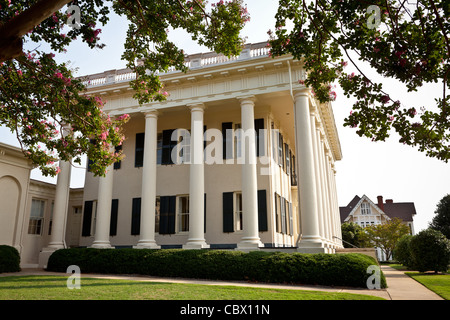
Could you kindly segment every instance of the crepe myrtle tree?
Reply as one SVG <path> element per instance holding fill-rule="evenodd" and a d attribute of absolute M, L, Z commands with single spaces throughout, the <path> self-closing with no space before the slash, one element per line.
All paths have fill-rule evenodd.
<path fill-rule="evenodd" d="M 399 134 L 401 143 L 416 147 L 427 155 L 447 162 L 450 157 L 450 97 L 448 93 L 450 70 L 450 3 L 446 0 L 421 0 L 409 1 L 403 0 L 361 1 L 323 0 L 312 1 L 302 0 L 280 0 L 276 20 L 275 30 L 269 30 L 271 54 L 277 56 L 289 53 L 299 60 L 303 60 L 307 75 L 305 79 L 299 79 L 300 83 L 310 88 L 317 99 L 322 103 L 335 100 L 336 96 L 333 86 L 338 83 L 346 96 L 357 98 L 350 114 L 344 121 L 344 126 L 355 128 L 358 135 L 367 137 L 375 141 L 384 141 L 393 129 Z M 417 109 L 396 98 L 396 89 L 390 92 L 362 71 L 362 63 L 368 65 L 383 77 L 398 80 L 409 92 L 416 91 L 425 84 L 434 83 L 442 89 L 442 95 L 435 97 L 435 103 Z M 357 72 L 349 74 L 343 70 L 348 63 L 352 64 Z"/>
<path fill-rule="evenodd" d="M 104 175 L 106 168 L 123 157 L 122 153 L 113 151 L 124 141 L 122 126 L 130 117 L 126 114 L 111 118 L 103 109 L 104 102 L 100 97 L 88 95 L 82 78 L 74 78 L 73 73 L 67 63 L 58 63 L 55 59 L 55 53 L 63 53 L 72 41 L 79 39 L 92 49 L 101 49 L 106 45 L 100 42 L 101 26 L 108 24 L 110 11 L 127 18 L 129 25 L 122 57 L 136 74 L 136 80 L 129 82 L 135 93 L 134 97 L 140 104 L 165 100 L 167 95 L 157 73 L 172 67 L 185 72 L 187 68 L 184 63 L 184 51 L 169 40 L 167 32 L 169 27 L 184 29 L 200 44 L 229 56 L 238 55 L 245 41 L 238 34 L 250 17 L 241 0 L 217 1 L 207 8 L 206 0 L 141 0 L 137 1 L 125 0 L 110 1 L 90 0 L 69 1 L 65 0 L 0 0 L 0 124 L 15 132 L 26 157 L 39 167 L 43 174 L 53 176 L 59 172 L 56 161 L 63 160 L 81 164 L 81 158 L 85 153 L 92 162 L 90 169 L 95 175 Z M 50 49 L 46 51 L 40 48 L 44 42 Z M 75 17 L 76 11 L 66 10 L 75 6 L 79 14 Z M 70 29 L 67 25 L 69 20 L 73 25 Z"/>

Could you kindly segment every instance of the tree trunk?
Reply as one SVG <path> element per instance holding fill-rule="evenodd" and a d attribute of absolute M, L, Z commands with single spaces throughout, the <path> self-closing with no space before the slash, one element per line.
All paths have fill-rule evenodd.
<path fill-rule="evenodd" d="M 0 63 L 14 58 L 22 54 L 22 44 L 23 46 L 22 36 L 30 31 L 44 20 L 60 9 L 71 0 L 41 0 L 7 22 L 0 26 Z"/>

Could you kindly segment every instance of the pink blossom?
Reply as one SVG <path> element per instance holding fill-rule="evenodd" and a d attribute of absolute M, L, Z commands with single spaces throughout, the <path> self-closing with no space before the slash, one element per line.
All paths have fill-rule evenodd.
<path fill-rule="evenodd" d="M 105 131 L 101 133 L 100 138 L 102 140 L 106 140 L 107 137 L 109 133 L 108 131 Z"/>
<path fill-rule="evenodd" d="M 385 96 L 381 97 L 381 100 L 383 104 L 386 104 L 390 99 L 388 95 L 383 95 Z"/>

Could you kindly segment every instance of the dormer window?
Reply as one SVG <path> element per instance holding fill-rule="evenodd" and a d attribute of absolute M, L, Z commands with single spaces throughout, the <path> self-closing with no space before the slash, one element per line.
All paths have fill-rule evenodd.
<path fill-rule="evenodd" d="M 364 201 L 361 205 L 361 214 L 364 215 L 370 215 L 371 213 L 371 209 L 369 203 L 365 202 Z"/>

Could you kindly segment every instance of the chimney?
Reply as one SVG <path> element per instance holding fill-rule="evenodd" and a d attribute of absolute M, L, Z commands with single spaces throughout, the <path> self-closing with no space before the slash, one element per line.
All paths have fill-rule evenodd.
<path fill-rule="evenodd" d="M 393 199 L 386 199 L 386 203 L 393 203 Z"/>
<path fill-rule="evenodd" d="M 377 198 L 378 202 L 377 204 L 379 208 L 383 211 L 384 211 L 383 196 L 378 196 Z"/>

